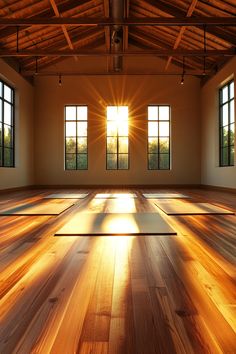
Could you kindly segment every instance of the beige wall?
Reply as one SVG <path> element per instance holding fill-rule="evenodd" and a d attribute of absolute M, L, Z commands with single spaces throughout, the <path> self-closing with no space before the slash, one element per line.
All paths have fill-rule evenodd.
<path fill-rule="evenodd" d="M 15 88 L 15 99 L 16 103 L 15 108 L 15 149 L 16 153 L 15 158 L 16 164 L 16 168 L 0 168 L 0 189 L 5 189 L 30 185 L 34 184 L 33 148 L 33 119 L 34 91 L 33 87 L 4 62 L 0 58 L 0 78 Z"/>
<path fill-rule="evenodd" d="M 230 79 L 236 75 L 236 58 L 233 58 L 229 63 L 206 84 L 201 91 L 201 104 L 202 110 L 201 114 L 202 120 L 202 161 L 201 167 L 202 175 L 202 184 L 210 185 L 233 188 L 236 188 L 236 158 L 234 167 L 219 167 L 219 111 L 218 104 L 219 106 L 218 95 L 219 87 Z M 236 95 L 236 84 L 235 86 L 235 97 Z"/>
<path fill-rule="evenodd" d="M 100 76 L 76 77 L 68 76 L 62 78 L 63 84 L 60 88 L 58 84 L 58 77 L 37 77 L 35 87 L 35 168 L 36 184 L 45 185 L 89 185 L 116 184 L 122 185 L 153 184 L 200 184 L 200 84 L 197 78 L 186 77 L 184 87 L 179 84 L 181 78 L 174 76 Z M 147 171 L 147 121 L 146 116 L 148 104 L 171 104 L 172 156 L 172 167 L 170 171 Z M 88 104 L 88 123 L 89 167 L 88 171 L 64 171 L 64 108 L 66 104 Z M 116 104 L 128 105 L 130 114 L 130 169 L 126 171 L 106 171 L 106 158 L 105 111 L 106 105 L 114 105 Z"/>

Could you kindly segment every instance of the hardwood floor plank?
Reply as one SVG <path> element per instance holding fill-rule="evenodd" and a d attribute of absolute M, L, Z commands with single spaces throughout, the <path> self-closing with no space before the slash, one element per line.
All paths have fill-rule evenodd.
<path fill-rule="evenodd" d="M 89 193 L 88 197 L 81 200 L 65 212 L 57 217 L 39 216 L 20 216 L 0 217 L 0 353 L 7 354 L 68 354 L 72 353 L 83 354 L 199 354 L 236 353 L 236 216 L 168 216 L 161 212 L 162 217 L 178 232 L 178 236 L 153 236 L 53 237 L 55 231 L 60 228 L 80 210 L 87 213 L 128 212 L 155 212 L 155 206 L 141 195 L 146 192 L 161 193 L 182 193 L 190 196 L 192 201 L 211 203 L 230 210 L 236 210 L 236 196 L 231 193 L 187 188 L 183 189 L 116 189 L 109 188 L 96 190 L 80 189 L 72 189 L 71 193 Z M 0 206 L 13 208 L 39 201 L 49 193 L 68 192 L 68 190 L 52 189 L 20 191 L 0 195 Z M 120 193 L 136 193 L 137 197 L 126 201 L 94 199 L 96 193 Z"/>

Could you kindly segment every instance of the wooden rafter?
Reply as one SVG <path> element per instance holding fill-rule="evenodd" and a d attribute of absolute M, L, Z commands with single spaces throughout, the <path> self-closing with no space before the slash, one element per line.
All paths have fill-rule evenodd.
<path fill-rule="evenodd" d="M 159 9 L 165 13 L 170 16 L 181 18 L 185 15 L 184 11 L 183 11 L 169 3 L 168 4 L 162 0 L 158 0 L 158 4 L 155 0 L 145 0 L 144 5 L 145 3 L 151 5 L 154 9 Z M 210 25 L 206 23 L 208 25 L 207 28 L 207 32 L 214 36 L 234 45 L 236 45 L 236 37 L 231 35 L 232 34 L 227 33 L 220 28 L 209 26 Z M 202 25 L 204 25 L 204 23 L 201 24 L 196 24 L 196 26 L 200 28 L 202 31 Z M 226 20 L 226 18 L 230 18 L 234 19 L 234 23 L 236 21 L 236 17 L 224 17 Z M 188 19 L 190 20 L 194 20 L 194 16 Z M 210 17 L 208 18 L 212 18 L 214 17 Z"/>
<path fill-rule="evenodd" d="M 183 26 L 181 27 L 175 42 L 173 48 L 173 49 L 177 49 L 181 41 L 183 35 L 186 29 L 186 26 Z M 194 10 L 197 4 L 198 0 L 192 0 L 186 15 L 186 17 L 191 17 Z M 167 61 L 165 68 L 165 72 L 167 70 L 171 62 L 172 58 L 171 56 L 170 56 Z"/>
<path fill-rule="evenodd" d="M 57 7 L 60 14 L 62 14 L 66 13 L 66 14 L 72 10 L 78 9 L 81 16 L 83 13 L 84 15 L 87 13 L 87 9 L 86 11 L 80 9 L 85 5 L 90 5 L 92 8 L 93 2 L 93 0 L 80 0 L 79 4 L 77 0 L 71 0 L 71 1 L 60 4 L 59 3 Z M 16 31 L 15 27 L 9 26 L 2 29 L 1 28 L 0 35 L 0 39 L 13 35 L 15 35 Z M 40 18 L 48 19 L 52 18 L 53 14 L 53 10 L 51 7 L 48 9 L 46 9 L 40 13 Z M 26 28 L 32 25 L 30 24 L 28 25 L 19 27 L 19 32 L 23 30 L 28 29 Z M 39 15 L 35 15 L 29 18 L 32 20 L 39 18 Z M 2 18 L 4 17 L 0 17 L 0 19 Z"/>
<path fill-rule="evenodd" d="M 65 25 L 62 25 L 62 30 L 64 34 L 66 40 L 70 49 L 73 50 L 74 48 L 74 47 L 71 40 L 66 27 Z M 55 0 L 50 0 L 50 3 L 57 18 L 60 18 L 60 12 L 59 14 L 58 8 L 55 2 Z"/>

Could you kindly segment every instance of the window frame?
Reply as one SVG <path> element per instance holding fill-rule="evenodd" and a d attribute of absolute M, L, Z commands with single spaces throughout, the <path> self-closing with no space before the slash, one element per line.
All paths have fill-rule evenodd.
<path fill-rule="evenodd" d="M 228 81 L 222 86 L 219 89 L 218 93 L 219 103 L 218 108 L 219 106 L 219 126 L 218 124 L 219 130 L 219 167 L 233 167 L 234 165 L 235 153 L 235 112 L 234 115 L 234 122 L 230 123 L 231 114 L 230 109 L 230 103 L 235 100 L 235 94 L 232 99 L 231 97 L 230 99 L 230 86 L 233 81 L 234 83 L 234 78 L 233 78 Z M 227 164 L 223 164 L 223 151 L 224 147 L 222 143 L 222 129 L 227 126 L 227 134 L 228 136 L 226 149 L 227 147 Z M 228 106 L 228 121 L 227 125 L 223 126 L 223 106 L 227 104 Z M 230 127 L 232 123 L 234 126 L 234 144 L 232 145 L 230 143 Z M 223 90 L 226 86 L 227 88 L 228 93 L 228 97 L 227 101 L 223 102 Z M 231 165 L 230 151 L 232 146 L 234 147 L 234 157 L 233 162 Z"/>
<path fill-rule="evenodd" d="M 88 153 L 88 105 L 84 104 L 68 104 L 64 106 L 64 170 L 67 171 L 87 171 L 88 169 L 89 164 Z M 66 152 L 66 139 L 68 138 L 66 135 L 66 123 L 68 122 L 75 122 L 76 124 L 76 133 L 75 137 L 76 141 L 76 148 L 75 153 L 71 154 L 71 155 L 75 155 L 76 157 L 76 167 L 75 169 L 69 168 L 66 167 L 66 155 L 70 155 L 70 154 Z M 77 117 L 77 107 L 87 107 L 87 120 L 78 120 Z M 87 124 L 87 133 L 86 137 L 84 136 L 77 135 L 78 129 L 77 123 L 79 122 L 86 122 Z M 75 107 L 76 109 L 76 119 L 74 120 L 66 120 L 66 107 Z M 77 139 L 79 138 L 86 138 L 86 153 L 78 153 Z M 87 167 L 82 169 L 78 167 L 77 155 L 86 155 L 87 157 Z"/>
<path fill-rule="evenodd" d="M 128 171 L 130 168 L 130 149 L 129 130 L 129 106 L 127 105 L 107 105 L 106 108 L 106 170 L 109 171 Z M 117 107 L 115 108 L 122 107 L 128 107 L 128 117 L 127 121 L 128 125 L 128 134 L 127 136 L 121 135 L 119 135 L 118 131 L 118 127 L 116 136 L 111 136 L 107 134 L 107 122 L 113 120 L 108 120 L 107 117 L 107 108 L 110 107 Z M 115 150 L 118 152 L 114 153 L 108 153 L 107 150 L 107 145 L 108 138 L 113 138 L 115 137 L 117 141 L 116 144 L 117 149 Z M 126 153 L 119 153 L 119 138 L 127 138 L 128 140 L 128 152 Z M 126 168 L 119 168 L 119 155 L 127 155 L 128 157 L 128 167 Z M 108 162 L 107 164 L 108 158 L 107 160 L 108 155 L 112 155 L 113 154 L 117 156 L 116 164 L 116 168 L 108 168 Z"/>
<path fill-rule="evenodd" d="M 147 167 L 148 171 L 167 171 L 171 170 L 171 108 L 170 104 L 149 104 L 147 107 Z M 158 134 L 156 138 L 158 139 L 158 152 L 156 153 L 149 153 L 149 138 L 154 138 L 153 136 L 149 136 L 148 127 L 148 123 L 151 122 L 155 122 L 159 123 L 160 120 L 149 120 L 148 113 L 148 107 L 157 107 L 158 109 L 158 118 L 159 116 L 159 107 L 168 107 L 169 109 L 169 120 L 162 120 L 160 121 L 163 122 L 168 122 L 169 124 L 169 137 L 168 135 L 169 142 L 169 146 L 168 153 L 160 153 L 160 145 L 159 138 L 160 140 L 159 131 L 159 124 L 158 125 Z M 160 155 L 168 155 L 169 162 L 168 167 L 169 168 L 160 168 Z M 158 168 L 149 168 L 149 155 L 157 155 L 157 162 Z"/>
<path fill-rule="evenodd" d="M 2 137 L 2 143 L 1 147 L 2 149 L 2 153 L 1 160 L 2 158 L 2 163 L 0 166 L 0 168 L 15 168 L 15 89 L 1 78 L 0 79 L 0 83 L 2 83 L 2 97 L 0 97 L 0 105 L 2 105 L 2 122 L 0 122 L 0 124 L 2 128 L 1 139 Z M 5 102 L 11 105 L 11 117 L 12 123 L 11 125 L 5 124 L 10 127 L 11 127 L 12 131 L 12 147 L 6 147 L 12 150 L 12 164 L 10 165 L 4 165 L 4 151 L 5 147 L 4 140 L 4 124 L 5 126 L 4 119 L 4 104 Z M 4 98 L 4 86 L 6 86 L 11 89 L 12 97 L 12 102 L 9 101 Z"/>

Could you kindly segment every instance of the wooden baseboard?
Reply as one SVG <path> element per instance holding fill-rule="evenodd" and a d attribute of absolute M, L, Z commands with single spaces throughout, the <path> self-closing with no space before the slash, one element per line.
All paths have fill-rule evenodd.
<path fill-rule="evenodd" d="M 200 187 L 200 188 L 205 189 L 218 191 L 227 192 L 236 193 L 236 188 L 232 188 L 219 186 L 207 185 L 203 185 L 203 183 Z"/>
<path fill-rule="evenodd" d="M 0 194 L 3 194 L 13 192 L 28 190 L 33 189 L 36 187 L 33 185 L 31 185 L 29 186 L 16 187 L 12 188 L 4 189 L 0 189 Z"/>
<path fill-rule="evenodd" d="M 160 185 L 154 184 L 156 185 L 38 185 L 34 186 L 34 188 L 41 189 L 111 189 L 115 188 L 124 189 L 172 189 L 201 188 L 201 184 L 174 184 L 170 185 L 164 184 L 158 184 Z"/>

